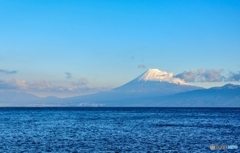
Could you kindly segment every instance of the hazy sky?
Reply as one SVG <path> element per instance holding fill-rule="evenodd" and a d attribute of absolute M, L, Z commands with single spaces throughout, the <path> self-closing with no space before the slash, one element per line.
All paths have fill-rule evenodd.
<path fill-rule="evenodd" d="M 57 95 L 61 97 L 94 92 L 109 89 L 123 84 L 135 78 L 149 68 L 156 68 L 173 73 L 187 82 L 206 87 L 213 85 L 221 85 L 228 81 L 239 83 L 240 77 L 240 0 L 211 0 L 207 1 L 199 0 L 127 0 L 95 0 L 86 1 L 73 0 L 0 0 L 0 90 L 16 90 L 32 92 L 41 96 L 52 95 Z"/>

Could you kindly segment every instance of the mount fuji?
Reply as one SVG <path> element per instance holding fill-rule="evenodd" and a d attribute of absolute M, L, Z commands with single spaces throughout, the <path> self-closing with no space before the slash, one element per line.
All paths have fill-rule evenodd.
<path fill-rule="evenodd" d="M 182 80 L 178 78 L 174 78 L 173 73 L 170 73 L 156 69 L 150 69 L 138 77 L 122 86 L 119 87 L 112 90 L 119 92 L 146 95 L 167 95 L 176 93 L 189 91 L 198 89 L 202 89 L 199 87 L 189 85 Z"/>
<path fill-rule="evenodd" d="M 174 78 L 173 73 L 170 73 L 156 69 L 149 69 L 144 73 L 131 81 L 119 87 L 115 88 L 110 91 L 97 93 L 95 94 L 83 96 L 74 97 L 65 99 L 69 105 L 70 102 L 72 105 L 85 106 L 89 106 L 89 104 L 92 106 L 128 106 L 133 105 L 142 106 L 140 102 L 147 99 L 149 100 L 153 98 L 161 96 L 165 96 L 195 90 L 202 89 L 204 88 L 189 85 L 182 80 L 178 78 Z"/>

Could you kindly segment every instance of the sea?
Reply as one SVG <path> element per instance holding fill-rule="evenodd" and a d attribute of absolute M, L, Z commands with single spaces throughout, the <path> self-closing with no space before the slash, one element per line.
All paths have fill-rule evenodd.
<path fill-rule="evenodd" d="M 40 152 L 73 153 L 82 153 L 107 152 L 111 153 L 124 152 L 157 152 L 170 153 L 187 152 L 191 153 L 224 152 L 240 152 L 240 108 L 148 108 L 138 107 L 140 108 L 131 107 L 127 108 L 123 107 L 112 108 L 108 107 L 14 107 L 5 107 L 0 109 L 0 152 L 12 153 L 25 152 L 36 153 Z"/>

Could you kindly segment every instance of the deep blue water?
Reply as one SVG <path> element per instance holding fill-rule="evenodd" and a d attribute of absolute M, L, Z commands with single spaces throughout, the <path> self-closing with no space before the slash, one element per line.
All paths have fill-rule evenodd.
<path fill-rule="evenodd" d="M 93 152 L 170 152 L 197 152 L 201 153 L 206 152 L 240 152 L 240 108 L 0 108 L 0 152 Z M 221 145 L 237 145 L 239 149 L 217 149 L 213 151 L 209 149 L 210 144 Z"/>

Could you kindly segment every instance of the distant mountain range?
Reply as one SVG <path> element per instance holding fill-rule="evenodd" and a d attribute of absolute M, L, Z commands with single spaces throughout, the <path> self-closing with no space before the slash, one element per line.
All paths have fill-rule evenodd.
<path fill-rule="evenodd" d="M 102 92 L 94 94 L 89 95 L 66 98 L 49 97 L 45 98 L 40 98 L 31 94 L 22 92 L 0 92 L 0 106 L 74 106 L 90 106 L 123 107 L 128 106 L 132 107 L 136 106 L 143 107 L 240 107 L 240 85 L 227 84 L 221 87 L 215 87 L 207 89 L 186 84 L 185 82 L 177 78 L 174 78 L 172 73 L 168 73 L 157 69 L 150 69 L 135 79 L 129 82 L 124 85 L 107 92 Z"/>
<path fill-rule="evenodd" d="M 173 94 L 163 96 L 155 94 L 150 95 L 146 94 L 139 95 L 137 94 L 130 94 L 115 92 L 107 92 L 84 96 L 64 99 L 67 103 L 76 106 L 87 106 L 87 104 L 94 106 L 109 106 L 116 107 L 120 106 L 153 107 L 240 107 L 240 86 L 238 85 L 228 84 L 222 87 L 216 87 L 208 89 L 200 89 L 184 92 Z"/>
<path fill-rule="evenodd" d="M 161 97 L 153 98 L 150 105 L 153 106 L 158 106 L 165 107 L 163 106 L 170 107 L 220 107 L 240 107 L 240 85 L 227 84 L 221 87 L 215 87 L 208 89 L 192 90 L 194 91 L 185 92 L 167 96 Z"/>
<path fill-rule="evenodd" d="M 7 91 L 3 91 L 5 92 L 0 92 L 0 107 L 7 106 L 58 106 L 63 105 L 59 103 L 61 99 L 60 99 L 56 97 L 51 97 L 41 98 L 29 93 L 23 92 Z"/>

